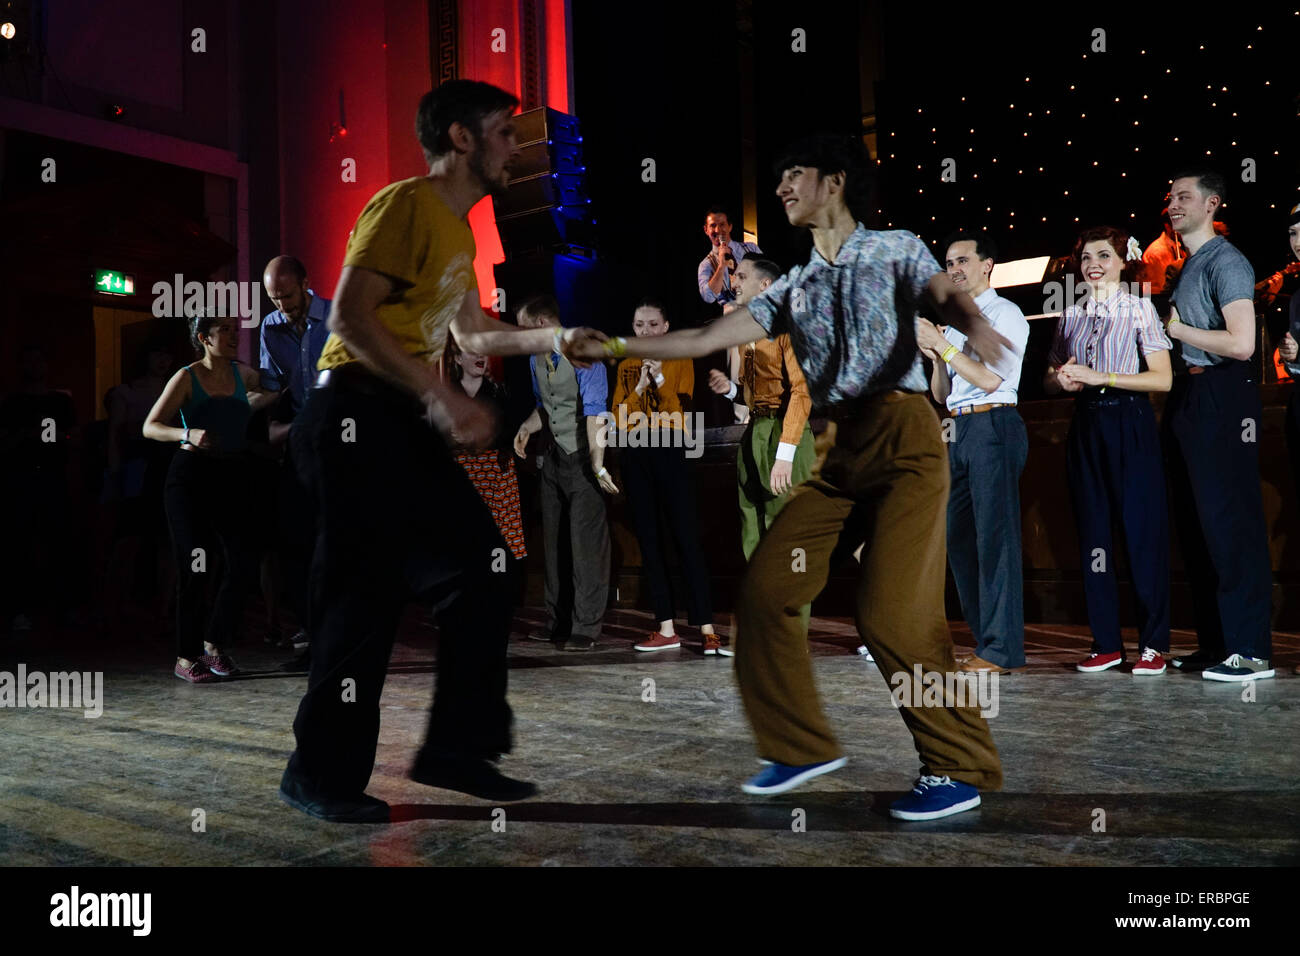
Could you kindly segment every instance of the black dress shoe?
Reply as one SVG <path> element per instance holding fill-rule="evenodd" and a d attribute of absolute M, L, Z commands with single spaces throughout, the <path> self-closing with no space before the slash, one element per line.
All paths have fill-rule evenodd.
<path fill-rule="evenodd" d="M 1182 670 L 1194 672 L 1203 671 L 1220 663 L 1228 656 L 1226 652 L 1219 654 L 1209 653 L 1199 650 L 1192 654 L 1176 658 L 1172 662 L 1173 666 Z"/>
<path fill-rule="evenodd" d="M 570 651 L 579 652 L 590 651 L 595 650 L 596 644 L 594 638 L 575 635 L 569 637 L 562 646 L 563 651 Z"/>
<path fill-rule="evenodd" d="M 310 668 L 310 647 L 304 650 L 291 661 L 283 662 L 277 666 L 279 670 L 285 672 L 308 672 Z"/>
<path fill-rule="evenodd" d="M 430 786 L 464 793 L 485 799 L 500 801 L 510 801 L 526 799 L 537 794 L 538 789 L 534 784 L 510 778 L 502 774 L 487 760 L 471 758 L 434 758 L 420 761 L 410 770 L 409 779 Z"/>
<path fill-rule="evenodd" d="M 283 802 L 313 817 L 331 822 L 348 823 L 388 823 L 390 819 L 389 804 L 363 793 L 353 798 L 343 798 L 327 797 L 310 791 L 285 773 L 278 795 Z"/>

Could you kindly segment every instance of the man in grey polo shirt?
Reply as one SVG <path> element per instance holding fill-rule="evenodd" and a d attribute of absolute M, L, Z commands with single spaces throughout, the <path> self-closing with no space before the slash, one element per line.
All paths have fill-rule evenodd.
<path fill-rule="evenodd" d="M 608 390 L 604 366 L 577 369 L 558 352 L 529 358 L 537 407 L 519 428 L 514 441 L 515 453 L 523 459 L 528 438 L 542 427 L 541 410 L 545 410 L 553 443 L 544 458 L 541 473 L 541 500 L 546 567 L 544 591 L 549 621 L 544 629 L 530 636 L 537 640 L 559 642 L 565 651 L 588 651 L 594 649 L 607 605 L 610 567 L 610 542 L 603 495 L 619 491 L 603 464 L 604 447 L 596 436 L 604 427 Z M 560 309 L 554 297 L 544 294 L 529 299 L 518 310 L 519 325 L 524 328 L 561 327 Z M 567 531 L 571 546 L 573 599 L 571 605 L 565 599 L 560 556 L 561 535 Z"/>
<path fill-rule="evenodd" d="M 1225 180 L 1213 170 L 1195 169 L 1174 177 L 1169 208 L 1171 222 L 1189 253 L 1173 291 L 1168 335 L 1178 341 L 1187 372 L 1176 376 L 1164 413 L 1172 504 L 1197 613 L 1198 652 L 1174 660 L 1176 668 L 1201 671 L 1204 679 L 1237 682 L 1271 677 L 1271 569 L 1258 466 L 1258 433 L 1263 423 L 1257 371 L 1251 360 L 1255 352 L 1254 271 L 1247 259 L 1213 228 L 1225 194 Z"/>
<path fill-rule="evenodd" d="M 937 402 L 945 403 L 954 418 L 949 449 L 951 485 L 947 514 L 947 551 L 961 603 L 976 643 L 975 655 L 958 663 L 962 672 L 1004 672 L 1025 664 L 1019 479 L 1026 461 L 1028 445 L 1026 429 L 1017 409 L 1017 390 L 1030 326 L 1019 308 L 989 286 L 996 252 L 990 239 L 959 232 L 945 241 L 947 274 L 957 288 L 968 293 L 995 330 L 1011 341 L 1013 349 L 996 369 L 971 349 L 964 335 L 951 327 L 941 333 L 926 319 L 918 319 L 918 344 L 932 359 L 931 393 Z"/>

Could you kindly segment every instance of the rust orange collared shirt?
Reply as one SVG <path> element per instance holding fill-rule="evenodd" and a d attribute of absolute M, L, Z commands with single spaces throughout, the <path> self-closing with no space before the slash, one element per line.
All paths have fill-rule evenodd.
<path fill-rule="evenodd" d="M 766 339 L 741 347 L 741 387 L 744 403 L 753 411 L 785 409 L 780 442 L 798 446 L 809 417 L 812 403 L 805 378 L 799 366 L 788 335 L 783 334 L 774 339 Z"/>

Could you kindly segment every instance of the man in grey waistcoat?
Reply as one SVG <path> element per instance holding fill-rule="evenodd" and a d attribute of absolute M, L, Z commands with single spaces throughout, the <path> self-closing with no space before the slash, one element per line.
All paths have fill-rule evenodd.
<path fill-rule="evenodd" d="M 519 428 L 514 441 L 515 453 L 523 459 L 529 437 L 543 427 L 542 411 L 553 440 L 543 459 L 541 470 L 541 499 L 546 568 L 545 591 L 548 620 L 545 627 L 529 637 L 557 643 L 566 651 L 588 651 L 594 649 L 607 605 L 610 568 L 610 542 L 603 495 L 619 491 L 603 464 L 604 444 L 597 438 L 606 425 L 602 416 L 607 410 L 608 386 L 603 364 L 577 369 L 557 351 L 530 357 L 536 408 Z M 529 299 L 518 310 L 518 323 L 523 328 L 562 327 L 559 307 L 554 297 L 545 293 Z M 564 599 L 561 535 L 567 532 L 572 560 L 572 605 Z"/>

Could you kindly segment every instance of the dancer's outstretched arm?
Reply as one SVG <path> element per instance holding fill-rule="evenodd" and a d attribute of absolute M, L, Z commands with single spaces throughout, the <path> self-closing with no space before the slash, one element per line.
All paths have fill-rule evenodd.
<path fill-rule="evenodd" d="M 480 308 L 477 290 L 471 290 L 465 297 L 461 308 L 452 320 L 451 328 L 458 344 L 466 351 L 486 355 L 533 355 L 550 351 L 556 343 L 556 334 L 560 337 L 560 350 L 573 362 L 568 343 L 587 337 L 602 342 L 606 336 L 596 330 L 575 328 L 561 329 L 545 326 L 534 329 L 525 329 L 489 318 Z M 581 367 L 585 367 L 585 363 L 578 362 Z"/>
<path fill-rule="evenodd" d="M 581 358 L 591 360 L 608 359 L 611 355 L 657 359 L 675 359 L 700 357 L 768 337 L 767 331 L 755 321 L 746 307 L 741 307 L 721 317 L 708 326 L 658 335 L 626 338 L 624 350 L 616 353 L 609 352 L 603 343 L 592 338 L 575 343 L 574 353 Z"/>

